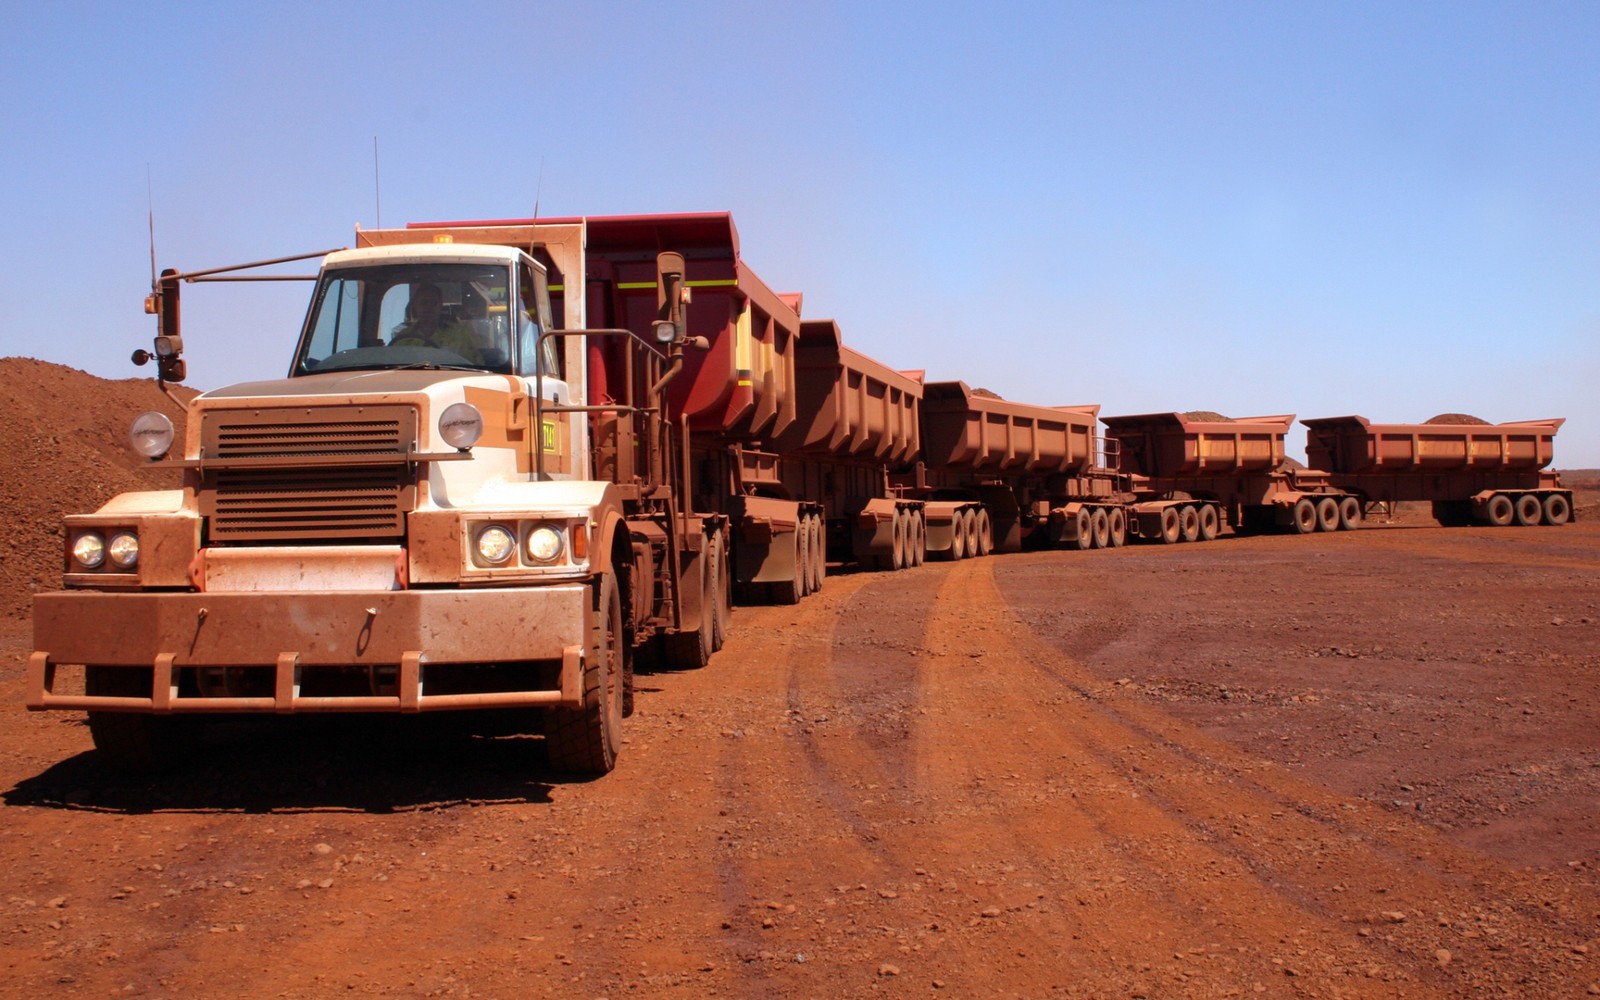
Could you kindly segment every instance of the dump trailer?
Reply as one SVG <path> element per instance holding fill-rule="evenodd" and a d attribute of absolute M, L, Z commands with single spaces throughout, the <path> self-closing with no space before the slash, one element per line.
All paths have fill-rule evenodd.
<path fill-rule="evenodd" d="M 182 470 L 182 490 L 120 495 L 93 514 L 67 516 L 65 589 L 36 597 L 27 699 L 29 709 L 86 709 L 94 742 L 110 761 L 132 768 L 157 766 L 182 753 L 192 717 L 210 713 L 397 712 L 504 709 L 497 720 L 544 731 L 553 767 L 600 774 L 615 765 L 621 720 L 631 709 L 634 654 L 648 645 L 684 667 L 703 664 L 722 639 L 728 610 L 726 517 L 698 509 L 683 483 L 692 436 L 671 391 L 689 356 L 705 347 L 687 331 L 688 265 L 679 253 L 653 251 L 639 264 L 649 283 L 632 327 L 587 327 L 584 296 L 559 292 L 587 287 L 586 219 L 514 226 L 449 225 L 357 232 L 357 248 L 326 254 L 286 377 L 202 393 L 189 406 L 187 439 L 173 458 L 172 422 L 156 413 L 135 420 L 134 443 L 154 463 Z M 146 306 L 159 317 L 154 353 L 163 383 L 183 379 L 178 288 L 213 271 L 163 274 Z"/>
<path fill-rule="evenodd" d="M 1441 525 L 1508 525 L 1565 524 L 1574 514 L 1572 493 L 1548 467 L 1553 459 L 1553 438 L 1565 420 L 1555 419 L 1488 424 L 1449 420 L 1419 424 L 1374 424 L 1360 416 L 1306 419 L 1308 461 L 1330 471 L 1331 483 L 1371 504 L 1391 504 L 1402 501 L 1428 501 Z"/>
<path fill-rule="evenodd" d="M 1123 469 L 1142 476 L 1138 519 L 1141 529 L 1152 529 L 1165 541 L 1175 532 L 1184 537 L 1215 538 L 1223 521 L 1240 531 L 1285 529 L 1298 533 L 1359 528 L 1364 511 L 1356 496 L 1334 485 L 1325 471 L 1299 467 L 1287 460 L 1284 441 L 1295 416 L 1279 415 L 1225 419 L 1212 414 L 1170 413 L 1104 417 L 1110 449 Z"/>
<path fill-rule="evenodd" d="M 771 442 L 778 455 L 778 478 L 784 495 L 808 498 L 820 504 L 825 526 L 824 550 L 812 547 L 814 557 L 881 570 L 904 570 L 923 563 L 927 530 L 924 504 L 889 486 L 888 470 L 912 460 L 920 451 L 921 372 L 899 372 L 845 345 L 835 320 L 803 320 L 796 356 L 797 419 Z M 823 580 L 819 569 L 816 586 Z"/>
<path fill-rule="evenodd" d="M 921 464 L 901 475 L 914 494 L 928 498 L 929 553 L 944 558 L 1016 551 L 1027 545 L 1063 544 L 1080 548 L 1122 545 L 1127 536 L 1126 502 L 1131 498 L 1128 479 L 1099 464 L 1096 431 L 1097 406 L 1040 406 L 1006 400 L 958 381 L 927 383 L 922 407 L 923 451 Z"/>

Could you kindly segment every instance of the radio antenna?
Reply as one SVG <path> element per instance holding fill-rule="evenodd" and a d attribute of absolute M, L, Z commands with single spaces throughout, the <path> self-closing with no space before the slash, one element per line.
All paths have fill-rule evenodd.
<path fill-rule="evenodd" d="M 536 189 L 536 195 L 533 216 L 535 222 L 539 217 L 540 198 L 542 193 L 542 178 L 544 167 L 544 156 L 541 156 L 541 160 Z"/>
<path fill-rule="evenodd" d="M 374 174 L 375 194 L 375 228 L 381 229 L 381 189 L 379 167 L 379 159 L 378 138 L 375 134 L 373 141 Z"/>
<path fill-rule="evenodd" d="M 154 292 L 158 282 L 156 255 L 154 240 L 153 207 L 153 184 L 150 166 L 147 162 L 147 198 L 151 277 L 151 287 Z"/>

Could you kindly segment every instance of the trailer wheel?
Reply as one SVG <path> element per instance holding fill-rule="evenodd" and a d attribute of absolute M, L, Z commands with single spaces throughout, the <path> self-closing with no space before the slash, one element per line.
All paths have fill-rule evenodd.
<path fill-rule="evenodd" d="M 920 566 L 924 564 L 926 557 L 926 523 L 923 511 L 915 510 L 912 515 L 912 548 L 913 566 Z"/>
<path fill-rule="evenodd" d="M 1484 519 L 1492 526 L 1503 527 L 1511 524 L 1515 516 L 1515 506 L 1510 497 L 1503 494 L 1494 494 L 1484 508 Z"/>
<path fill-rule="evenodd" d="M 792 579 L 775 583 L 769 584 L 769 592 L 772 603 L 780 605 L 795 605 L 805 596 L 805 560 L 803 518 L 791 534 L 793 566 Z"/>
<path fill-rule="evenodd" d="M 966 558 L 978 558 L 982 551 L 978 546 L 978 517 L 970 507 L 955 514 L 955 529 L 962 533 L 962 545 L 966 550 Z"/>
<path fill-rule="evenodd" d="M 810 564 L 811 536 L 809 515 L 802 513 L 797 520 L 795 527 L 795 543 L 796 577 L 801 599 L 812 593 Z"/>
<path fill-rule="evenodd" d="M 1200 531 L 1198 514 L 1193 506 L 1185 505 L 1179 509 L 1181 538 L 1182 542 L 1194 542 L 1198 540 Z"/>
<path fill-rule="evenodd" d="M 1339 523 L 1339 503 L 1336 498 L 1329 496 L 1320 498 L 1316 504 L 1316 526 L 1318 531 L 1329 532 L 1337 530 Z"/>
<path fill-rule="evenodd" d="M 594 623 L 591 628 L 583 675 L 584 707 L 575 709 L 553 709 L 549 715 L 546 740 L 547 758 L 552 768 L 576 774 L 599 775 L 610 772 L 614 768 L 619 747 L 623 702 L 623 668 L 628 653 L 623 634 L 622 605 L 612 575 L 601 575 L 593 588 Z"/>
<path fill-rule="evenodd" d="M 1127 540 L 1127 519 L 1125 511 L 1120 508 L 1112 508 L 1108 515 L 1109 543 L 1110 547 L 1121 547 L 1125 545 Z"/>
<path fill-rule="evenodd" d="M 908 510 L 897 510 L 894 519 L 892 569 L 897 570 L 905 569 L 910 565 L 909 554 L 910 514 Z"/>
<path fill-rule="evenodd" d="M 728 627 L 728 621 L 732 611 L 731 591 L 732 587 L 729 558 L 723 533 L 719 531 L 713 534 L 714 554 L 709 565 L 715 570 L 716 576 L 713 587 L 712 622 L 712 651 L 720 650 L 725 643 Z"/>
<path fill-rule="evenodd" d="M 1353 496 L 1344 496 L 1339 503 L 1339 530 L 1355 530 L 1359 528 L 1363 517 L 1362 505 L 1360 500 Z"/>
<path fill-rule="evenodd" d="M 988 510 L 981 507 L 976 513 L 975 526 L 979 554 L 986 557 L 994 552 L 994 542 L 992 525 Z"/>
<path fill-rule="evenodd" d="M 152 773 L 170 767 L 182 758 L 184 750 L 192 744 L 201 720 L 197 717 L 155 715 L 151 713 L 92 710 L 87 713 L 90 734 L 101 759 L 113 769 L 127 773 Z M 151 697 L 152 679 L 148 669 L 88 666 L 85 670 L 85 694 L 96 696 Z"/>
<path fill-rule="evenodd" d="M 1102 508 L 1096 508 L 1091 514 L 1091 531 L 1093 548 L 1102 549 L 1108 547 L 1110 532 L 1109 521 L 1106 511 Z"/>
<path fill-rule="evenodd" d="M 962 529 L 962 520 L 958 511 L 952 515 L 950 526 L 950 544 L 947 558 L 952 561 L 958 561 L 966 557 L 965 544 L 965 533 Z"/>
<path fill-rule="evenodd" d="M 1093 523 L 1091 511 L 1086 508 L 1078 511 L 1075 517 L 1075 537 L 1073 541 L 1073 547 L 1080 551 L 1089 550 L 1093 545 Z"/>
<path fill-rule="evenodd" d="M 1178 509 L 1173 507 L 1166 507 L 1161 510 L 1160 519 L 1160 539 L 1163 544 L 1173 544 L 1179 541 L 1181 537 L 1181 520 Z"/>
<path fill-rule="evenodd" d="M 1316 530 L 1317 520 L 1317 513 L 1315 504 L 1308 498 L 1303 497 L 1296 501 L 1291 511 L 1291 526 L 1296 534 L 1308 534 Z"/>
<path fill-rule="evenodd" d="M 810 576 L 808 583 L 810 591 L 814 593 L 822 590 L 826 574 L 826 535 L 822 515 L 813 515 L 810 519 L 810 543 L 808 569 Z"/>
<path fill-rule="evenodd" d="M 1520 526 L 1530 526 L 1537 525 L 1543 517 L 1543 507 L 1537 495 L 1528 493 L 1519 496 L 1515 502 L 1515 521 Z"/>
<path fill-rule="evenodd" d="M 1220 530 L 1220 518 L 1216 507 L 1208 504 L 1199 507 L 1200 529 L 1200 540 L 1209 542 L 1215 540 Z"/>
<path fill-rule="evenodd" d="M 1542 505 L 1544 523 L 1551 525 L 1559 525 L 1567 523 L 1571 515 L 1571 505 L 1568 499 L 1562 494 L 1551 493 L 1544 498 Z"/>

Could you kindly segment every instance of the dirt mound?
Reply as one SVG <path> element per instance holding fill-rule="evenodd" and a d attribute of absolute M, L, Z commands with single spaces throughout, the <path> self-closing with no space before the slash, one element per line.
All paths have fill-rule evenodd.
<path fill-rule="evenodd" d="M 1004 399 L 997 393 L 984 387 L 979 387 L 971 390 L 971 394 L 976 397 L 990 398 L 995 399 Z"/>
<path fill-rule="evenodd" d="M 1478 425 L 1490 425 L 1489 421 L 1471 415 L 1459 413 L 1444 413 L 1435 416 L 1425 421 L 1426 425 L 1455 424 Z"/>
<path fill-rule="evenodd" d="M 64 514 L 92 512 L 116 494 L 130 490 L 176 488 L 181 484 L 178 471 L 150 469 L 128 444 L 128 427 L 139 412 L 156 409 L 173 417 L 180 442 L 184 432 L 184 413 L 149 379 L 105 380 L 69 367 L 21 357 L 0 358 L 0 413 L 5 413 L 12 430 L 9 446 L 0 450 L 0 507 L 9 513 L 10 530 L 0 537 L 0 618 L 27 619 L 34 591 L 59 587 L 62 552 L 61 522 Z M 194 390 L 176 390 L 185 400 L 195 395 Z"/>
<path fill-rule="evenodd" d="M 1194 410 L 1181 413 L 1184 419 L 1196 422 L 1233 422 L 1231 418 L 1214 411 Z"/>

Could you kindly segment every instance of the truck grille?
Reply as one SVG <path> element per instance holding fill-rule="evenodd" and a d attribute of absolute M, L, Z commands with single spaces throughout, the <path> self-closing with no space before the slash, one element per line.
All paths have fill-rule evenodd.
<path fill-rule="evenodd" d="M 211 541 L 291 542 L 331 539 L 372 539 L 404 536 L 404 516 L 416 503 L 412 472 L 404 458 L 416 439 L 416 411 L 408 407 L 332 407 L 285 410 L 214 411 L 206 414 L 203 435 L 204 457 L 225 464 L 230 460 L 283 458 L 286 466 L 269 464 L 205 470 L 201 478 L 200 502 Z M 372 456 L 395 455 L 395 461 L 371 464 Z M 368 459 L 358 464 L 345 464 L 339 458 Z"/>

